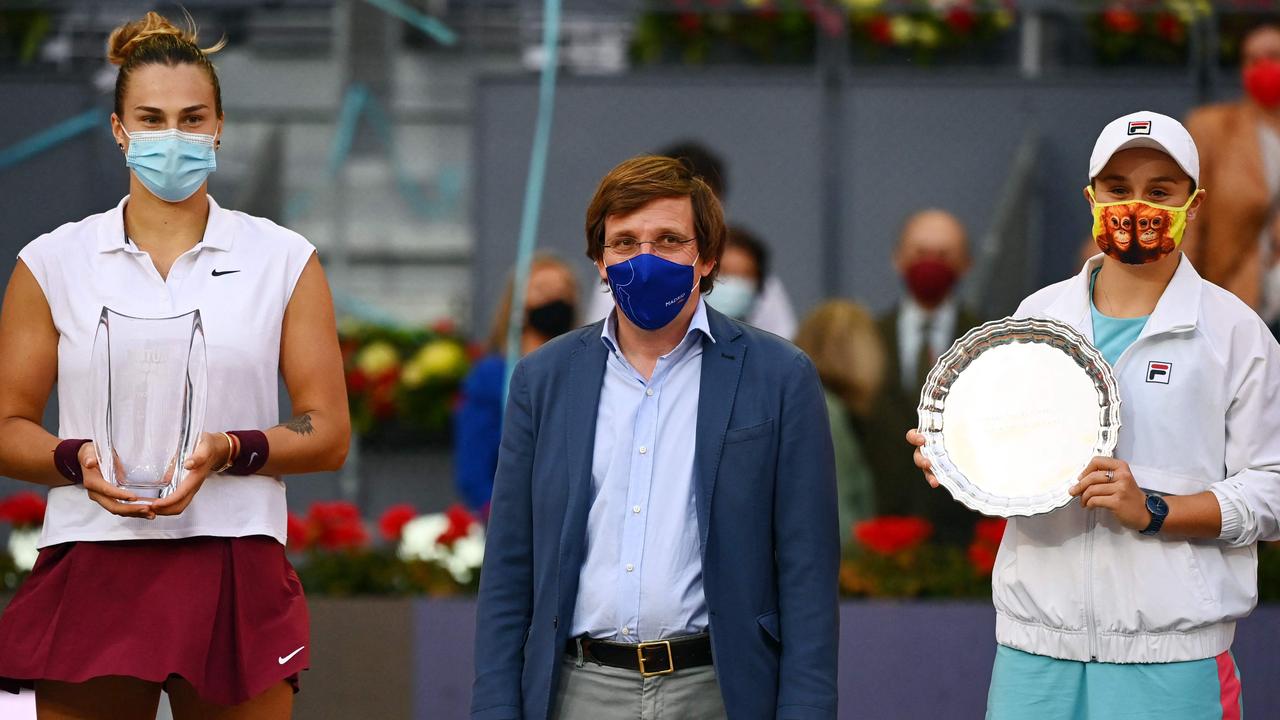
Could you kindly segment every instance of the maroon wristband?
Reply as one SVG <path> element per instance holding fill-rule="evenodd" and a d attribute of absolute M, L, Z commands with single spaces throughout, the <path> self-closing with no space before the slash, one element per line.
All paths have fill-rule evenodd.
<path fill-rule="evenodd" d="M 236 437 L 240 444 L 239 452 L 229 468 L 223 472 L 232 475 L 243 476 L 255 474 L 266 464 L 269 456 L 269 446 L 266 434 L 258 430 L 238 430 L 227 433 Z"/>
<path fill-rule="evenodd" d="M 82 445 L 92 441 L 88 439 L 67 439 L 61 441 L 57 446 L 54 453 L 54 459 L 55 467 L 62 476 L 72 483 L 78 485 L 83 484 L 84 479 L 78 456 L 79 451 Z"/>

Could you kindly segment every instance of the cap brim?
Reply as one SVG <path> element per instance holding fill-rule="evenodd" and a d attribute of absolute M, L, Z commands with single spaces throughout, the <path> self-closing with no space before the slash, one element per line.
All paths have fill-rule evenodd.
<path fill-rule="evenodd" d="M 1182 170 L 1191 179 L 1198 184 L 1195 175 L 1186 167 L 1182 163 L 1174 153 L 1154 138 L 1147 136 L 1139 136 L 1128 139 L 1115 148 L 1094 167 L 1090 168 L 1090 180 L 1096 179 L 1105 166 L 1115 154 L 1124 150 L 1139 148 L 1147 148 L 1157 150 L 1169 156 Z"/>

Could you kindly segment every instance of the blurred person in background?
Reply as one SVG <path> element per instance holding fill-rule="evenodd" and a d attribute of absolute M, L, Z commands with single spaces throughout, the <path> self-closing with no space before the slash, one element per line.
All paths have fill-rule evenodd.
<path fill-rule="evenodd" d="M 454 414 L 455 487 L 459 497 L 472 510 L 486 512 L 491 495 L 501 436 L 508 328 L 513 298 L 514 278 L 510 278 L 495 314 L 487 345 L 488 353 L 472 369 L 463 381 L 460 402 Z M 577 326 L 577 280 L 572 268 L 562 260 L 550 255 L 539 255 L 532 261 L 526 290 L 525 319 L 520 338 L 520 356 L 525 356 L 545 343 Z"/>
<path fill-rule="evenodd" d="M 785 312 L 779 312 L 784 306 L 775 301 L 771 303 L 765 296 L 771 278 L 777 282 L 769 272 L 769 250 L 759 238 L 744 228 L 730 226 L 714 292 L 707 295 L 707 303 L 729 316 L 785 338 L 790 338 L 795 332 L 795 322 L 785 295 L 775 296 L 785 303 Z"/>
<path fill-rule="evenodd" d="M 769 272 L 767 247 L 759 237 L 740 227 L 729 226 L 729 237 L 721 267 L 721 278 L 729 283 L 729 289 L 724 289 L 726 308 L 721 308 L 708 292 L 706 300 L 714 306 L 734 318 L 789 340 L 795 335 L 797 319 L 788 294 L 780 278 Z M 725 164 L 719 155 L 704 145 L 695 141 L 682 141 L 660 150 L 657 155 L 683 160 L 707 185 L 723 204 L 728 187 Z M 603 291 L 592 296 L 588 317 L 593 320 L 603 319 L 614 307 L 613 298 Z M 749 293 L 746 281 L 755 278 L 754 292 Z M 744 303 L 749 308 L 740 315 L 729 311 L 740 309 Z M 721 292 L 722 283 L 717 283 L 716 294 Z"/>
<path fill-rule="evenodd" d="M 866 308 L 859 304 L 845 300 L 832 300 L 819 305 L 801 323 L 794 343 L 814 362 L 824 388 L 835 453 L 839 518 L 843 543 L 851 542 L 853 524 L 876 515 L 874 477 L 853 421 L 857 417 L 865 423 L 869 417 L 884 376 L 885 354 L 874 319 Z"/>
<path fill-rule="evenodd" d="M 887 353 L 886 380 L 876 408 L 869 418 L 859 419 L 876 484 L 877 515 L 912 515 L 927 518 L 935 527 L 935 537 L 939 542 L 958 544 L 970 542 L 976 515 L 920 485 L 918 471 L 901 450 L 902 429 L 917 426 L 917 408 L 924 379 L 938 358 L 959 337 L 980 323 L 974 314 L 961 306 L 954 290 L 971 265 L 966 228 L 952 213 L 937 209 L 926 209 L 912 214 L 904 222 L 893 257 L 893 265 L 908 292 L 896 306 L 877 320 Z"/>
<path fill-rule="evenodd" d="M 1187 128 L 1196 142 L 1201 158 L 1201 186 L 1213 190 L 1205 199 L 1198 222 L 1187 229 L 1187 253 L 1204 278 L 1232 292 L 1260 313 L 1270 314 L 1263 319 L 1274 326 L 1280 319 L 1280 277 L 1276 268 L 1280 259 L 1275 250 L 1280 221 L 1280 23 L 1272 21 L 1257 25 L 1241 39 L 1241 72 L 1246 95 L 1235 101 L 1195 109 L 1188 117 Z"/>

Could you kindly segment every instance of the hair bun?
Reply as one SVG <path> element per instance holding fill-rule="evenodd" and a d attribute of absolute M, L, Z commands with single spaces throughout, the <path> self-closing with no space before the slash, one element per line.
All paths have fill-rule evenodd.
<path fill-rule="evenodd" d="M 202 53 L 209 54 L 216 52 L 224 46 L 225 39 L 214 46 L 206 49 L 199 48 L 197 41 L 197 28 L 190 14 L 186 15 L 186 29 L 180 28 L 158 13 L 150 11 L 141 19 L 124 24 L 113 31 L 107 40 L 107 58 L 113 65 L 123 66 L 139 47 L 147 41 L 159 38 L 169 38 L 173 41 L 192 45 Z"/>

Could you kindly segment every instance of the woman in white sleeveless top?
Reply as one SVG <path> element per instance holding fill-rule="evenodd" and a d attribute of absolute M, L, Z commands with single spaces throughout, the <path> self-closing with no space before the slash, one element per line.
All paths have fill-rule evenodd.
<path fill-rule="evenodd" d="M 282 475 L 337 469 L 345 459 L 350 430 L 331 296 L 314 249 L 305 239 L 268 221 L 223 209 L 207 193 L 206 177 L 215 168 L 223 117 L 217 73 L 198 43 L 193 29 L 181 30 L 154 12 L 113 32 L 107 57 L 119 67 L 111 128 L 131 173 L 129 194 L 114 208 L 34 239 L 21 253 L 0 311 L 0 474 L 51 487 L 37 565 L 0 619 L 0 688 L 35 687 L 40 718 L 154 718 L 161 689 L 167 690 L 176 718 L 288 718 L 299 672 L 308 665 L 308 617 L 300 583 L 285 557 L 286 507 Z M 94 446 L 90 354 L 101 308 L 138 317 L 167 317 L 200 310 L 206 340 L 209 385 L 205 429 L 174 493 L 148 504 L 103 479 Z M 42 413 L 56 381 L 60 414 L 57 438 L 41 428 Z M 278 374 L 284 375 L 295 417 L 280 425 L 277 403 Z"/>

